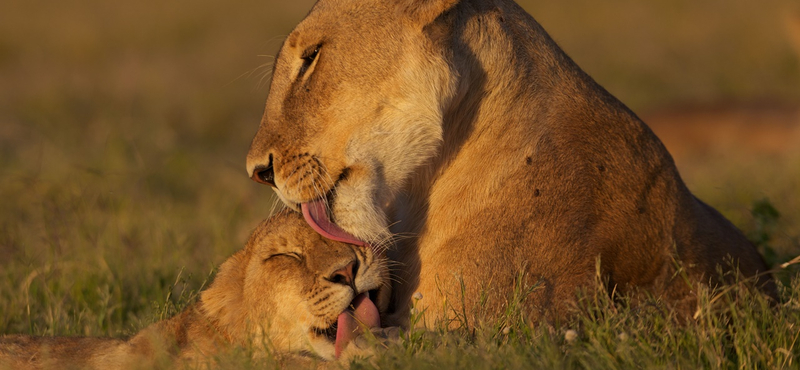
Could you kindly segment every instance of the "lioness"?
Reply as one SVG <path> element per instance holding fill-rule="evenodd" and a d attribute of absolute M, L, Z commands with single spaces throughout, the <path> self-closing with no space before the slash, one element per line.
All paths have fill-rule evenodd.
<path fill-rule="evenodd" d="M 754 246 L 718 212 L 694 197 L 684 185 L 668 152 L 650 129 L 632 112 L 581 70 L 556 44 L 532 17 L 511 0 L 319 0 L 304 20 L 289 34 L 277 56 L 264 116 L 247 155 L 247 170 L 253 180 L 272 186 L 286 205 L 305 214 L 306 220 L 327 237 L 389 247 L 389 257 L 399 262 L 390 324 L 407 325 L 412 293 L 422 293 L 418 308 L 426 313 L 427 324 L 440 319 L 461 325 L 481 318 L 473 308 L 482 307 L 500 313 L 520 277 L 536 287 L 525 301 L 531 320 L 555 320 L 569 314 L 578 290 L 594 283 L 596 261 L 609 289 L 621 293 L 644 290 L 677 307 L 690 310 L 694 300 L 693 285 L 718 278 L 717 266 L 728 272 L 737 267 L 747 277 L 768 270 Z M 768 276 L 761 276 L 758 284 L 772 284 Z"/>
<path fill-rule="evenodd" d="M 193 363 L 208 363 L 223 348 L 240 345 L 263 346 L 265 342 L 276 353 L 311 353 L 323 359 L 333 359 L 339 356 L 353 337 L 359 333 L 361 324 L 371 327 L 379 326 L 379 306 L 384 310 L 389 296 L 380 297 L 388 278 L 385 260 L 377 259 L 370 249 L 324 239 L 310 229 L 298 214 L 283 212 L 262 223 L 255 231 L 244 248 L 224 262 L 210 287 L 201 293 L 200 300 L 173 318 L 150 325 L 129 339 L 8 336 L 0 337 L 0 369 L 90 368 L 95 369 L 147 368 L 159 365 L 168 365 L 176 359 Z"/>

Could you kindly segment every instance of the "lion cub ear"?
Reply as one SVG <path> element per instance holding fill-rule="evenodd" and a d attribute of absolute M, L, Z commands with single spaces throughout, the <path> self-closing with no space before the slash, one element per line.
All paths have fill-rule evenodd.
<path fill-rule="evenodd" d="M 428 25 L 443 13 L 449 10 L 461 1 L 459 0 L 397 0 L 403 12 L 421 25 Z"/>

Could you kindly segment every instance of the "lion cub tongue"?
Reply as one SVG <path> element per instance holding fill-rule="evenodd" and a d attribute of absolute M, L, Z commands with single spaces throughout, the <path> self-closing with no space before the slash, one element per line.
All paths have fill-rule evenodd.
<path fill-rule="evenodd" d="M 366 243 L 358 239 L 340 228 L 335 224 L 329 220 L 325 203 L 323 199 L 318 199 L 311 202 L 301 204 L 302 212 L 305 220 L 313 229 L 324 237 L 333 240 L 366 247 Z"/>
<path fill-rule="evenodd" d="M 338 325 L 335 344 L 335 356 L 338 358 L 349 342 L 363 332 L 364 328 L 372 328 L 380 326 L 380 321 L 378 309 L 370 299 L 366 293 L 362 293 L 355 298 L 352 303 L 352 308 L 341 313 L 338 317 Z"/>

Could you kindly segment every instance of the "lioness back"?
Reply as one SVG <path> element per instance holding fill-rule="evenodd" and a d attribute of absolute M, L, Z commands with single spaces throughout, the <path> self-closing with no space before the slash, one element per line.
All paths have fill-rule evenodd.
<path fill-rule="evenodd" d="M 569 316 L 578 290 L 594 284 L 596 261 L 610 292 L 629 293 L 644 291 L 690 313 L 697 284 L 718 284 L 718 271 L 739 271 L 749 278 L 768 270 L 753 245 L 719 213 L 694 197 L 683 183 L 668 152 L 650 129 L 632 112 L 576 66 L 532 17 L 511 0 L 319 0 L 304 20 L 288 36 L 277 58 L 264 115 L 246 158 L 250 178 L 273 187 L 286 205 L 305 214 L 308 222 L 324 235 L 390 247 L 390 257 L 399 262 L 392 322 L 407 325 L 412 293 L 423 294 L 416 307 L 427 312 L 422 325 L 443 321 L 457 324 L 480 320 L 479 310 L 500 315 L 519 284 L 536 286 L 524 301 L 532 322 Z M 769 276 L 761 276 L 756 282 L 772 290 Z M 325 206 L 326 211 L 307 212 Z"/>
<path fill-rule="evenodd" d="M 232 347 L 250 348 L 256 356 L 297 354 L 332 360 L 349 348 L 348 343 L 361 332 L 357 321 L 369 326 L 379 326 L 379 313 L 388 305 L 386 286 L 388 278 L 385 262 L 374 255 L 371 249 L 328 240 L 315 233 L 297 214 L 282 212 L 259 225 L 244 248 L 226 260 L 209 288 L 201 292 L 200 300 L 172 318 L 152 324 L 130 338 L 0 336 L 0 369 L 138 369 L 171 368 L 181 363 L 205 366 L 214 365 L 214 357 Z M 351 332 L 345 333 L 337 332 L 337 325 L 347 326 Z"/>

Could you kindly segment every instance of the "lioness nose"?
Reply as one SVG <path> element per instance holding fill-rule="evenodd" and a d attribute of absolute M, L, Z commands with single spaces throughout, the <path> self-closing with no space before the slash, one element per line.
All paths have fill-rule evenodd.
<path fill-rule="evenodd" d="M 340 269 L 333 272 L 328 279 L 330 281 L 334 283 L 341 284 L 349 286 L 353 286 L 353 283 L 355 275 L 356 265 L 357 261 L 353 261 L 344 267 Z"/>
<path fill-rule="evenodd" d="M 269 160 L 267 165 L 260 165 L 255 168 L 251 177 L 251 179 L 257 182 L 275 187 L 274 177 L 274 173 L 272 155 L 270 155 Z"/>

